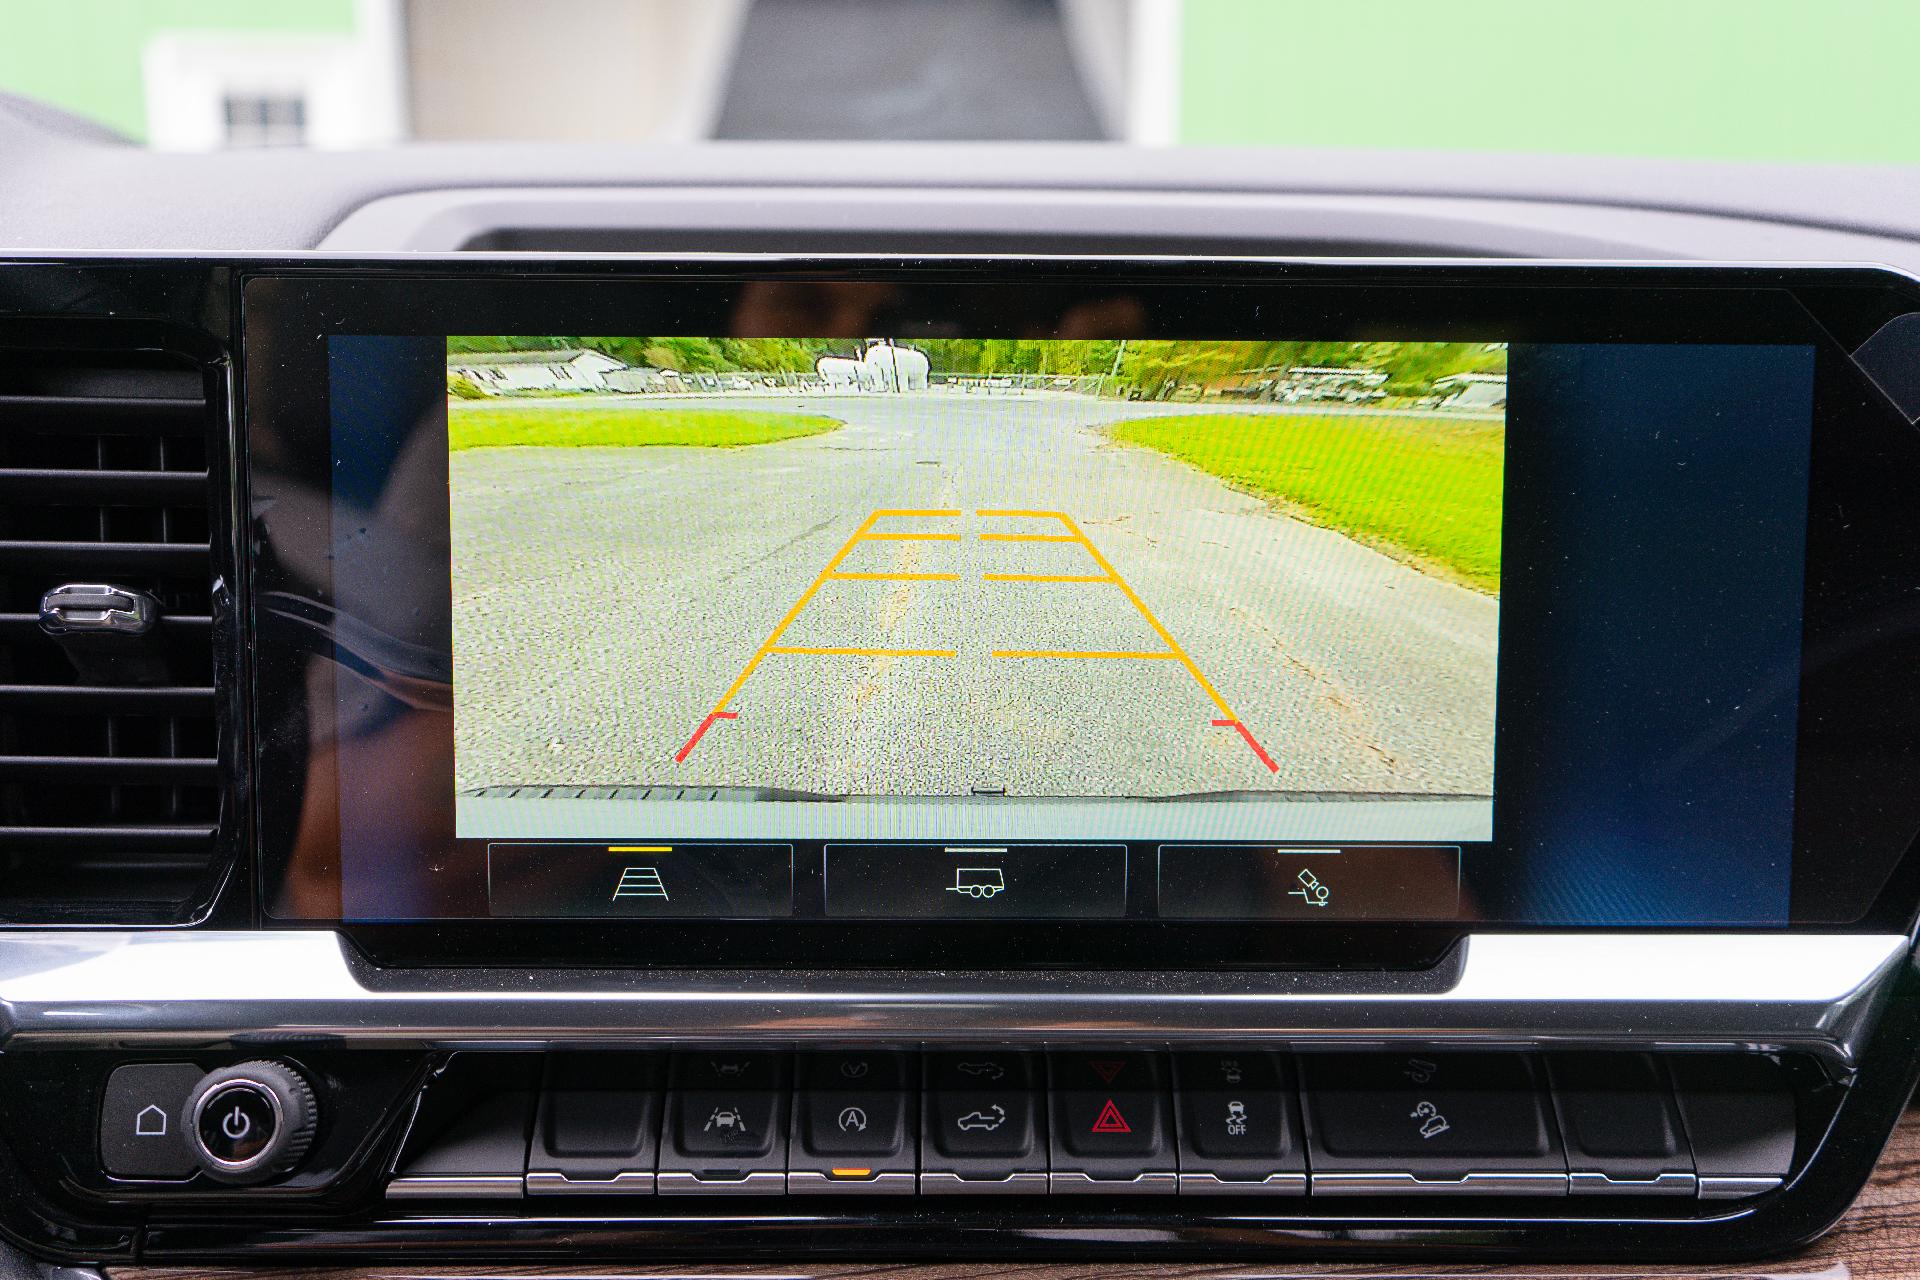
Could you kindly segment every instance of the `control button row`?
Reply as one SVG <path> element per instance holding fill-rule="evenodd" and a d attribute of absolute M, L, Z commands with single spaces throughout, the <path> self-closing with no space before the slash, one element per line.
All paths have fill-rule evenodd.
<path fill-rule="evenodd" d="M 961 920 L 1122 919 L 1128 915 L 1130 855 L 1126 845 L 1109 843 L 935 844 L 825 843 L 819 854 L 826 917 L 855 920 Z M 795 910 L 796 850 L 786 843 L 609 843 L 570 841 L 495 841 L 487 846 L 490 914 L 504 918 L 759 919 L 790 917 Z M 1177 920 L 1448 920 L 1458 916 L 1460 853 L 1458 845 L 1279 846 L 1238 844 L 1168 844 L 1159 846 L 1146 892 L 1161 918 Z"/>
<path fill-rule="evenodd" d="M 1073 1050 L 1044 1054 L 994 1049 L 911 1053 L 871 1051 L 796 1054 L 735 1050 L 552 1055 L 527 1140 L 527 1099 L 493 1102 L 492 1141 L 455 1125 L 445 1145 L 419 1153 L 389 1186 L 393 1198 L 448 1198 L 463 1178 L 493 1194 L 589 1196 L 651 1194 L 1103 1195 L 1524 1196 L 1746 1196 L 1780 1184 L 1794 1157 L 1794 1099 L 1781 1068 L 1763 1056 L 1655 1058 L 1637 1054 L 1356 1053 L 1287 1055 L 1270 1051 Z"/>

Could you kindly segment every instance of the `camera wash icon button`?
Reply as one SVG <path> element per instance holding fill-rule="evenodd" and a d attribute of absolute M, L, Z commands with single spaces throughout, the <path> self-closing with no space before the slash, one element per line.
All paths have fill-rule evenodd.
<path fill-rule="evenodd" d="M 839 918 L 960 920 L 1017 919 L 1122 918 L 1126 908 L 1127 852 L 1123 845 L 958 843 L 954 844 L 828 844 L 825 851 L 826 915 Z"/>
<path fill-rule="evenodd" d="M 1204 920 L 1279 919 L 1310 922 L 1345 920 L 1450 920 L 1459 917 L 1460 849 L 1456 846 L 1403 845 L 1289 846 L 1208 844 L 1169 844 L 1159 847 L 1158 912 L 1162 918 Z"/>

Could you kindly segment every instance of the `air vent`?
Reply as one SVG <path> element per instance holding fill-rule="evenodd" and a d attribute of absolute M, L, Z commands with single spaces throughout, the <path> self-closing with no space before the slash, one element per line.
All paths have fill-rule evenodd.
<path fill-rule="evenodd" d="M 215 713 L 208 463 L 209 415 L 204 371 L 186 359 L 150 352 L 0 347 L 0 923 L 159 924 L 181 920 L 210 885 L 222 808 Z M 76 583 L 123 589 L 156 619 L 145 635 L 50 635 L 39 614 L 47 592 Z"/>

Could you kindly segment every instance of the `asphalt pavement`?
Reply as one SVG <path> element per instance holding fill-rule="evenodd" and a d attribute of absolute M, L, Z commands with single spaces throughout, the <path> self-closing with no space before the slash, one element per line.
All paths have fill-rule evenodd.
<path fill-rule="evenodd" d="M 452 456 L 457 777 L 461 790 L 498 785 L 743 785 L 871 795 L 1156 796 L 1241 789 L 1483 796 L 1491 793 L 1498 600 L 1402 564 L 1341 534 L 1290 518 L 1182 462 L 1107 438 L 1102 423 L 1200 408 L 1053 395 L 929 394 L 676 399 L 673 403 L 816 411 L 848 423 L 827 435 L 744 448 L 486 449 Z M 1270 413 L 1282 433 L 1291 411 L 1235 405 L 1222 410 Z"/>

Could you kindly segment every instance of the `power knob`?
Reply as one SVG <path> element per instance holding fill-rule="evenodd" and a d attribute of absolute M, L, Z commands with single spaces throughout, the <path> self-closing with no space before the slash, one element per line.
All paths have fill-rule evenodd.
<path fill-rule="evenodd" d="M 210 1179 L 237 1184 L 259 1183 L 293 1170 L 310 1150 L 318 1121 L 315 1094 L 303 1078 L 287 1066 L 272 1061 L 253 1061 L 213 1071 L 203 1078 L 186 1100 L 182 1128 L 194 1158 Z"/>

